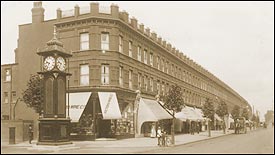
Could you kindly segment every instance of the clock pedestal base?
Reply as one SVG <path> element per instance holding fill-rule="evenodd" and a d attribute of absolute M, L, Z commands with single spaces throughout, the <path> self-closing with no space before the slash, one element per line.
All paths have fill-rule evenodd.
<path fill-rule="evenodd" d="M 70 119 L 62 118 L 41 118 L 43 119 L 39 119 L 39 137 L 37 145 L 59 145 L 72 144 L 72 142 L 70 142 Z"/>

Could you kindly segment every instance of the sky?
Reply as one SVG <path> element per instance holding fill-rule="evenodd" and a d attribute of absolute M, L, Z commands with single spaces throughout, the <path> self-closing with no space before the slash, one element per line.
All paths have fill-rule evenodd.
<path fill-rule="evenodd" d="M 160 36 L 193 60 L 202 66 L 228 85 L 248 101 L 249 104 L 259 111 L 262 119 L 267 110 L 274 109 L 274 2 L 161 2 L 127 2 L 115 1 L 109 2 L 103 1 L 99 1 L 99 6 L 109 6 L 113 3 L 119 6 L 120 11 L 124 10 L 128 12 L 130 17 L 135 17 L 138 21 L 138 23 L 142 23 Z M 33 6 L 33 2 L 5 2 L 1 1 L 1 64 L 14 63 L 14 50 L 17 46 L 18 32 L 18 25 L 31 22 L 31 10 Z M 42 4 L 45 10 L 45 20 L 56 18 L 56 12 L 57 8 L 64 10 L 73 9 L 76 4 L 81 7 L 89 6 L 89 1 L 62 2 L 58 1 L 52 2 L 46 1 Z"/>

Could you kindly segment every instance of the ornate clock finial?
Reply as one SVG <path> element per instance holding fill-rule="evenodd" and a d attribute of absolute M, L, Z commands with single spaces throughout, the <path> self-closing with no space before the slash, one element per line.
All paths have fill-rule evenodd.
<path fill-rule="evenodd" d="M 63 47 L 63 43 L 58 40 L 57 37 L 57 31 L 56 30 L 57 28 L 54 24 L 54 27 L 53 38 L 49 41 L 47 43 L 48 46 L 56 45 L 61 46 L 59 47 Z M 65 49 L 61 48 L 58 50 L 65 51 L 63 50 Z M 53 47 L 56 48 L 55 46 Z"/>

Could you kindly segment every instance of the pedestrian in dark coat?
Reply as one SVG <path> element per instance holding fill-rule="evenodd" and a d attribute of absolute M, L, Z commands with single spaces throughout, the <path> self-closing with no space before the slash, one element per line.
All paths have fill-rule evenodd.
<path fill-rule="evenodd" d="M 29 125 L 28 132 L 29 140 L 29 144 L 31 144 L 31 142 L 33 139 L 33 129 L 32 125 Z"/>

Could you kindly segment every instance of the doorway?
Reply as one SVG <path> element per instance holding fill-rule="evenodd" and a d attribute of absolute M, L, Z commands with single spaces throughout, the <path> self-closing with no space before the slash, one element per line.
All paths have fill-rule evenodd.
<path fill-rule="evenodd" d="M 9 144 L 15 144 L 15 127 L 10 127 L 9 130 Z"/>
<path fill-rule="evenodd" d="M 111 138 L 111 120 L 104 120 L 101 118 L 99 118 L 98 121 L 98 131 L 97 129 L 98 133 L 98 138 Z"/>

